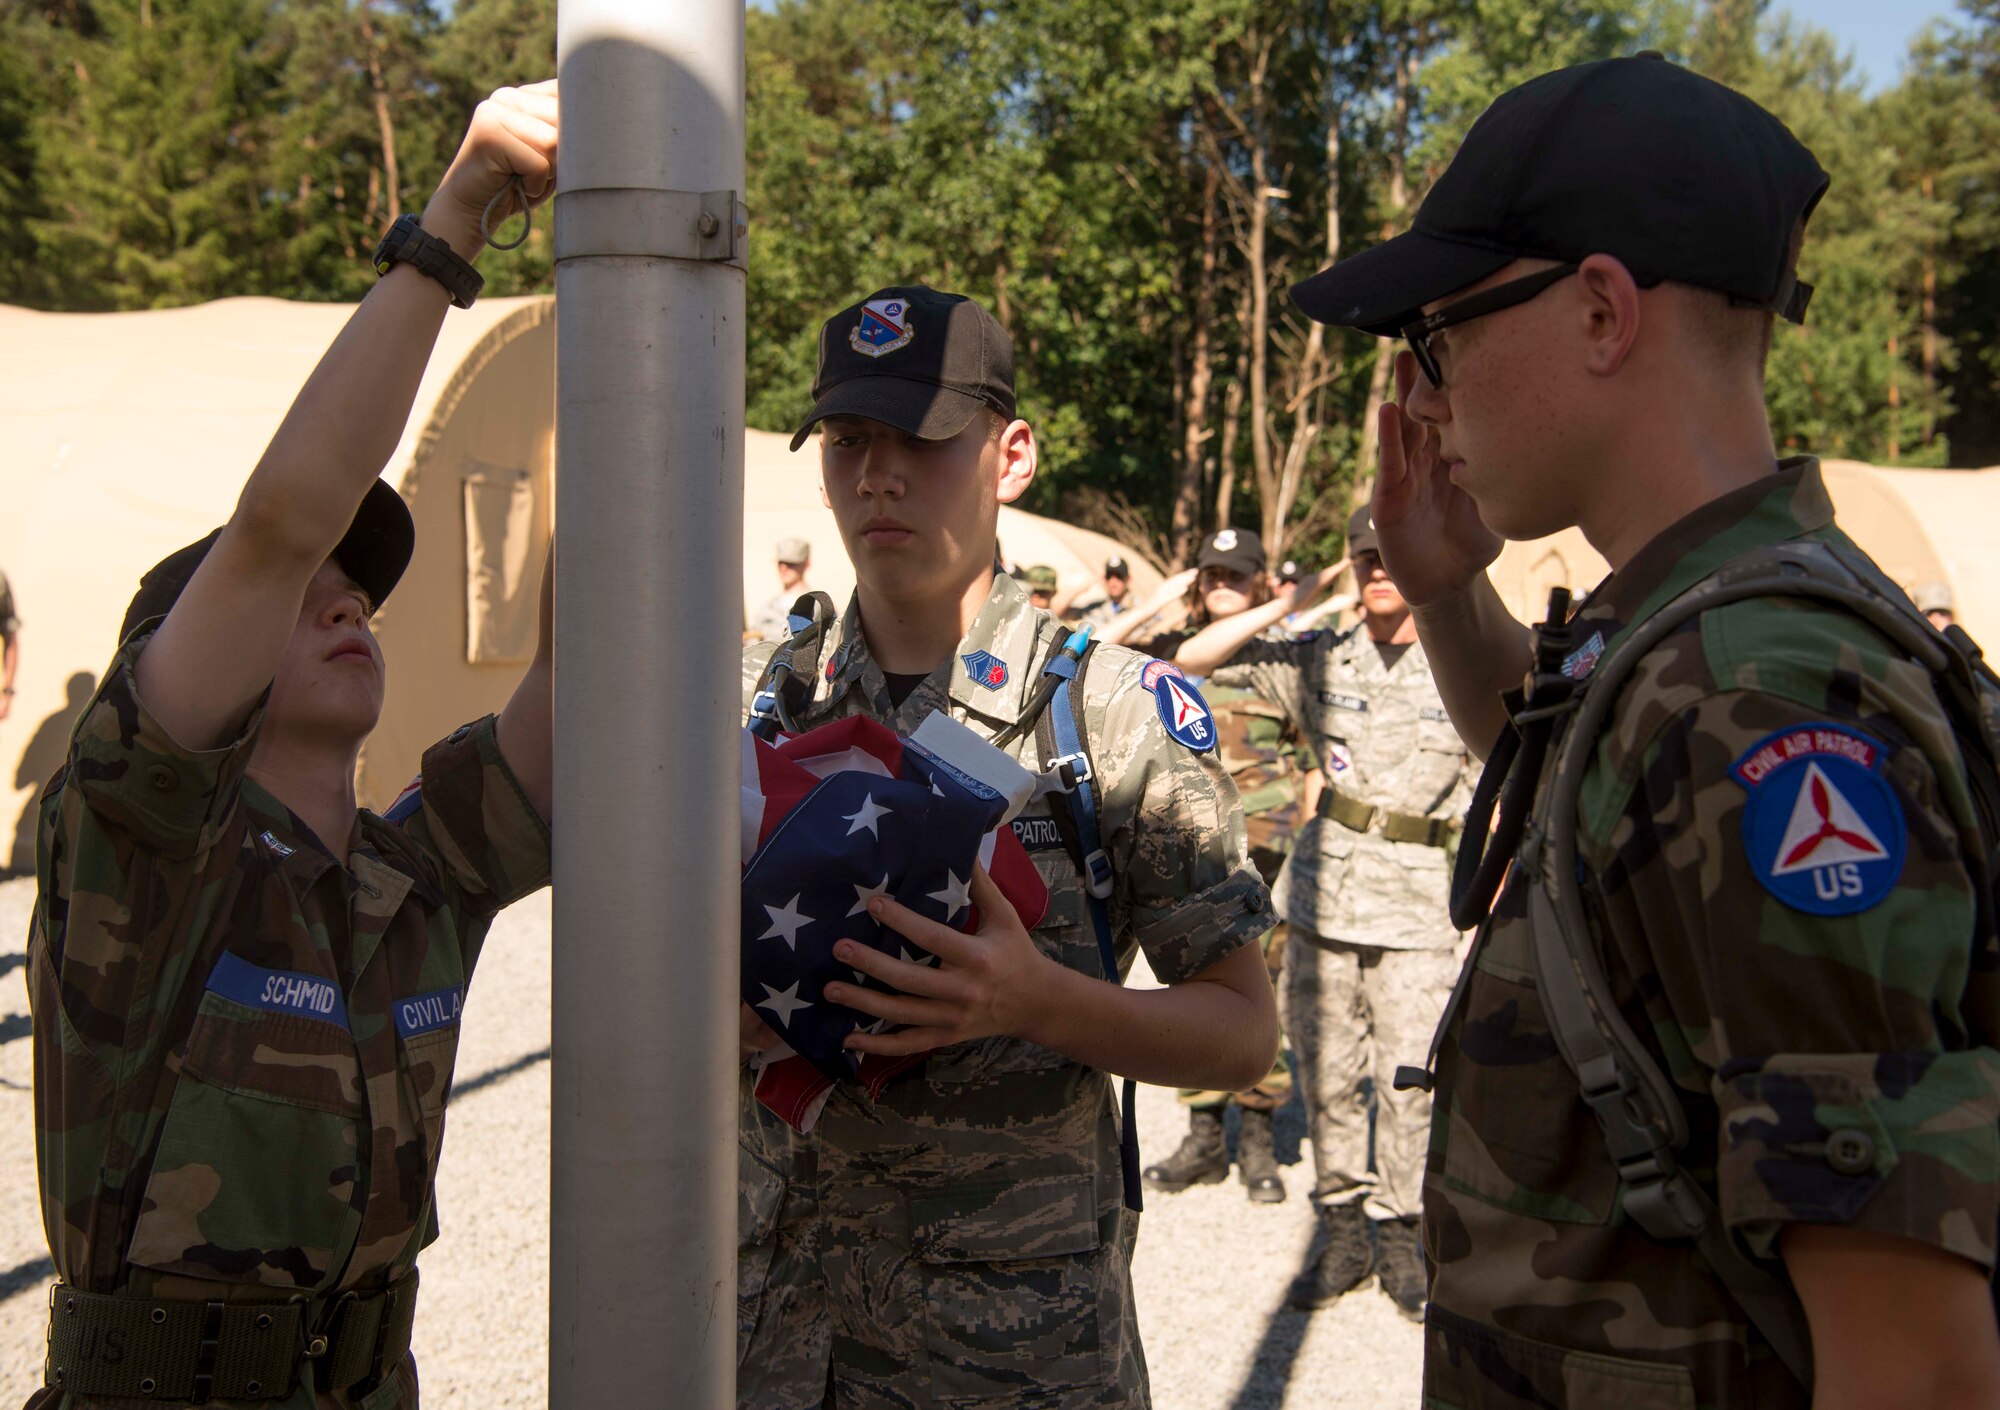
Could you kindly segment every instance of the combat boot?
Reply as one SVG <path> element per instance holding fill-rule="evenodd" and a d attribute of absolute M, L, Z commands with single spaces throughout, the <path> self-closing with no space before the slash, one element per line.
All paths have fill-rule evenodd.
<path fill-rule="evenodd" d="M 1335 1206 L 1322 1206 L 1318 1211 L 1322 1244 L 1315 1265 L 1298 1276 L 1289 1289 L 1285 1303 L 1293 1309 L 1308 1310 L 1326 1306 L 1360 1284 L 1373 1271 L 1374 1257 L 1365 1215 L 1358 1200 Z"/>
<path fill-rule="evenodd" d="M 1416 1219 L 1394 1219 L 1377 1223 L 1376 1267 L 1382 1289 L 1406 1317 L 1421 1322 L 1427 1294 L 1427 1272 Z"/>
<path fill-rule="evenodd" d="M 1242 1124 L 1237 1154 L 1240 1177 L 1247 1188 L 1247 1198 L 1254 1203 L 1279 1203 L 1286 1199 L 1286 1191 L 1279 1173 L 1273 1146 L 1272 1112 L 1242 1108 Z"/>
<path fill-rule="evenodd" d="M 1226 1179 L 1229 1165 L 1220 1109 L 1198 1109 L 1191 1111 L 1191 1129 L 1177 1150 L 1164 1160 L 1146 1168 L 1142 1173 L 1142 1180 L 1148 1188 L 1164 1193 L 1178 1193 L 1192 1185 L 1218 1183 Z"/>

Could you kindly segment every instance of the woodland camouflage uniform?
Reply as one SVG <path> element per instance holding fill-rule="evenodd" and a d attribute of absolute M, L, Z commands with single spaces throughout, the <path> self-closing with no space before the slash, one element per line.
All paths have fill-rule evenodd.
<path fill-rule="evenodd" d="M 1128 1268 L 1139 1217 L 1122 1203 L 1119 1119 L 1110 1076 L 1016 1037 L 994 1037 L 945 1048 L 873 1099 L 855 1083 L 838 1084 L 811 1134 L 798 1134 L 756 1102 L 748 1070 L 742 1086 L 739 1233 L 739 1406 L 744 1410 L 797 1410 L 826 1403 L 847 1410 L 1028 1406 L 1044 1410 L 1138 1410 L 1150 1403 Z M 1097 648 L 1083 674 L 1079 709 L 1100 788 L 1099 821 L 1116 879 L 1110 909 L 1121 974 L 1141 947 L 1160 980 L 1184 981 L 1271 927 L 1267 887 L 1247 860 L 1235 790 L 1212 752 L 1195 753 L 1168 736 L 1141 671 L 1161 664 L 1123 648 Z M 1064 629 L 1003 574 L 955 654 L 897 706 L 860 630 L 858 605 L 848 606 L 801 727 L 862 714 L 907 735 L 934 710 L 993 735 L 1013 721 Z M 1081 880 L 1047 820 L 1060 798 L 1038 799 L 1015 825 L 1050 890 L 1049 913 L 1032 935 L 1043 952 L 1080 972 L 1100 974 L 1098 948 Z M 744 657 L 745 709 L 772 648 L 755 646 Z M 1007 749 L 1031 768 L 1046 766 L 1032 730 Z"/>
<path fill-rule="evenodd" d="M 1583 784 L 1577 825 L 1586 911 L 1621 1011 L 1675 1083 L 1692 1133 L 1679 1161 L 1706 1189 L 1741 1248 L 1776 1267 L 1777 1237 L 1790 1222 L 1838 1224 L 1914 1241 L 1993 1267 L 2000 1196 L 2000 954 L 1974 942 L 1971 805 L 1958 747 L 1929 677 L 1858 616 L 1792 596 L 1721 605 L 1690 619 L 1652 648 L 1618 696 Z M 1555 1045 L 1536 981 L 1526 883 L 1516 865 L 1475 942 L 1461 1000 L 1442 1037 L 1424 1196 L 1424 1239 L 1435 1269 L 1426 1324 L 1426 1403 L 1441 1410 L 1751 1405 L 1805 1410 L 1811 1401 L 1690 1244 L 1655 1241 L 1625 1211 L 1604 1135 Z M 1603 584 L 1572 619 L 1575 676 L 1666 603 L 1752 549 L 1804 538 L 1843 543 L 1816 461 L 1799 458 L 1671 526 Z M 1782 871 L 1781 846 L 1805 860 L 1828 838 L 1854 860 L 1850 887 L 1832 865 L 1818 898 Z M 1763 773 L 1772 740 L 1794 741 L 1816 770 L 1783 783 Z M 1803 847 L 1745 820 L 1755 807 L 1807 828 Z"/>
<path fill-rule="evenodd" d="M 301 1361 L 291 1394 L 258 1403 L 286 1407 L 415 1407 L 415 1362 L 405 1354 L 373 1381 L 328 1386 L 369 1363 L 368 1349 L 339 1346 L 340 1295 L 405 1287 L 392 1311 L 406 1343 L 418 1252 L 437 1235 L 433 1190 L 465 991 L 495 912 L 548 882 L 550 832 L 500 756 L 492 716 L 462 728 L 426 752 L 420 786 L 387 819 L 363 810 L 337 861 L 287 808 L 246 774 L 263 715 L 260 704 L 233 745 L 201 752 L 179 747 L 139 700 L 132 670 L 157 621 L 125 643 L 74 730 L 67 762 L 43 794 L 37 834 L 38 895 L 28 942 L 40 1187 L 47 1238 L 65 1291 L 283 1307 L 302 1298 L 308 1326 L 334 1326 L 331 1355 Z M 155 1394 L 142 1399 L 72 1394 L 56 1383 L 29 1398 L 36 1410 L 189 1401 L 191 1364 L 159 1369 Z M 117 1363 L 122 1337 L 93 1337 L 83 1352 Z M 49 1368 L 75 1387 L 90 1368 L 76 1362 Z M 217 1399 L 251 1392 L 216 1384 Z M 298 1331 L 279 1315 L 272 1336 Z"/>

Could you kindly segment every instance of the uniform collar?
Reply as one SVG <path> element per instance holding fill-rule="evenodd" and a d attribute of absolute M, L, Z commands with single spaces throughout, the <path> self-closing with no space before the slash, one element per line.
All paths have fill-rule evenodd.
<path fill-rule="evenodd" d="M 1624 567 L 1603 580 L 1577 615 L 1579 620 L 1604 621 L 1623 628 L 1643 619 L 1744 552 L 1820 532 L 1834 523 L 1834 509 L 1816 458 L 1804 455 L 1780 461 L 1776 472 L 1701 506 L 1651 539 Z"/>
<path fill-rule="evenodd" d="M 409 856 L 399 829 L 364 809 L 358 813 L 356 832 L 342 842 L 349 847 L 346 870 L 362 888 L 367 910 L 391 913 L 413 889 L 434 906 L 443 902 L 419 863 Z M 337 862 L 299 817 L 255 780 L 244 779 L 240 804 L 245 807 L 250 845 L 263 852 L 302 898 Z"/>
<path fill-rule="evenodd" d="M 1041 623 L 1048 615 L 1031 605 L 1022 586 L 1010 575 L 996 574 L 988 597 L 969 633 L 956 645 L 950 665 L 949 699 L 970 713 L 1003 724 L 1012 724 L 1019 716 L 1032 682 Z M 830 709 L 852 689 L 859 689 L 867 700 L 879 698 L 886 682 L 864 639 L 857 596 L 850 598 L 823 671 L 824 691 L 817 709 Z M 1001 679 L 994 683 L 996 665 Z"/>

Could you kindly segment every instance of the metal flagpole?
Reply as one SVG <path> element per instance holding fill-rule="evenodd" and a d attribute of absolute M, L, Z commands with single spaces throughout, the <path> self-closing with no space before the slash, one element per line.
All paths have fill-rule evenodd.
<path fill-rule="evenodd" d="M 558 360 L 553 1116 L 550 1395 L 551 1407 L 663 1406 L 723 1410 L 734 1404 L 739 685 L 744 421 L 743 0 L 559 0 L 561 139 L 555 218 Z"/>

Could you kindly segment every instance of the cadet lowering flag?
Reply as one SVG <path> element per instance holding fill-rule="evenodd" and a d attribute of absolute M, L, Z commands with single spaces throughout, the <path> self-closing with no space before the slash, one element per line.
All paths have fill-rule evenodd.
<path fill-rule="evenodd" d="M 923 1057 L 887 1058 L 854 1053 L 841 1045 L 857 1026 L 874 1033 L 893 1027 L 823 998 L 823 985 L 835 980 L 881 990 L 887 986 L 835 961 L 831 947 L 845 937 L 915 963 L 936 964 L 935 958 L 872 919 L 868 899 L 883 894 L 924 916 L 970 932 L 978 923 L 968 892 L 976 858 L 1031 929 L 1042 920 L 1049 897 L 1034 864 L 1006 824 L 1035 791 L 1035 776 L 966 727 L 933 713 L 908 741 L 876 722 L 852 717 L 772 745 L 743 731 L 741 980 L 743 999 L 783 1041 L 766 1056 L 756 1089 L 760 1101 L 801 1131 L 810 1130 L 836 1080 L 852 1077 L 878 1096 L 884 1083 Z"/>

